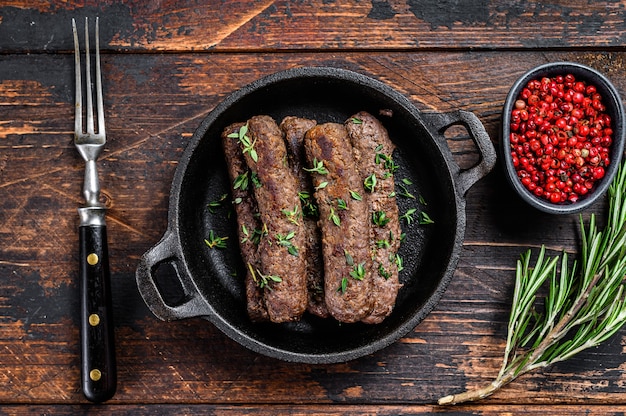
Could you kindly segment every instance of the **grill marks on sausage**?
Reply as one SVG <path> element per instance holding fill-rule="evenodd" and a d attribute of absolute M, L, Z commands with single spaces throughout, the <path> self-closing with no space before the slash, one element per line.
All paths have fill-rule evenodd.
<path fill-rule="evenodd" d="M 323 261 L 321 247 L 321 235 L 317 223 L 318 213 L 310 207 L 317 208 L 313 201 L 313 187 L 310 175 L 305 171 L 306 165 L 306 157 L 304 149 L 304 137 L 306 132 L 317 124 L 315 120 L 297 117 L 289 116 L 281 120 L 280 127 L 283 133 L 288 152 L 289 165 L 298 183 L 298 190 L 303 210 L 303 224 L 305 229 L 306 243 L 302 251 L 302 255 L 305 261 L 308 295 L 307 312 L 320 317 L 328 317 L 328 311 L 324 298 L 323 273 Z"/>
<path fill-rule="evenodd" d="M 237 218 L 241 253 L 247 268 L 245 282 L 248 314 L 253 321 L 285 322 L 298 320 L 304 311 L 322 317 L 331 316 L 342 322 L 379 323 L 392 312 L 400 285 L 396 258 L 401 236 L 398 208 L 395 200 L 392 155 L 394 147 L 384 127 L 376 118 L 365 112 L 355 114 L 343 124 L 329 123 L 318 125 L 313 120 L 287 116 L 279 125 L 269 116 L 254 116 L 246 122 L 248 143 L 243 145 L 235 133 L 245 124 L 233 124 L 224 130 L 222 138 L 232 184 L 231 188 Z M 364 189 L 364 179 L 373 174 L 377 180 L 374 189 Z M 248 186 L 235 188 L 235 182 L 243 173 L 248 175 Z M 372 214 L 384 212 L 387 222 L 374 224 Z M 302 210 L 312 206 L 317 210 L 313 214 Z"/>
<path fill-rule="evenodd" d="M 371 191 L 366 193 L 371 215 L 385 219 L 378 221 L 370 227 L 370 247 L 372 251 L 372 267 L 370 272 L 373 280 L 372 295 L 374 306 L 372 313 L 362 320 L 366 323 L 380 323 L 390 314 L 393 309 L 400 285 L 399 281 L 397 264 L 395 258 L 400 245 L 401 231 L 398 208 L 394 190 L 394 180 L 393 173 L 395 169 L 392 158 L 395 147 L 389 138 L 387 131 L 377 119 L 367 112 L 359 112 L 347 120 L 345 124 L 353 149 L 357 169 L 363 179 L 373 174 L 376 178 L 376 184 Z"/>
<path fill-rule="evenodd" d="M 368 234 L 369 220 L 366 202 L 351 198 L 350 190 L 363 194 L 362 182 L 356 170 L 346 129 L 343 125 L 335 123 L 326 123 L 312 128 L 305 134 L 305 146 L 308 163 L 312 166 L 322 161 L 327 173 L 312 172 L 312 176 L 315 189 L 315 198 L 318 204 L 320 213 L 318 224 L 322 234 L 322 245 L 324 266 L 325 300 L 330 314 L 336 319 L 342 322 L 357 322 L 370 314 L 373 304 L 370 294 L 372 287 L 371 275 L 358 276 L 359 269 L 366 270 L 372 268 L 368 240 L 361 237 Z M 341 200 L 347 205 L 347 209 L 343 209 Z"/>

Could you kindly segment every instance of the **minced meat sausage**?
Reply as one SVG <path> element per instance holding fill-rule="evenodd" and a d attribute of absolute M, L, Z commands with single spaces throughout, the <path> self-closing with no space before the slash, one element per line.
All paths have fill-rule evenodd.
<path fill-rule="evenodd" d="M 303 210 L 302 214 L 303 222 L 306 232 L 306 250 L 303 254 L 305 258 L 308 294 L 307 312 L 320 317 L 328 317 L 328 311 L 324 299 L 323 268 L 323 260 L 321 248 L 321 235 L 317 223 L 319 213 L 313 198 L 313 188 L 310 176 L 304 169 L 306 165 L 304 146 L 304 136 L 307 131 L 316 125 L 316 121 L 309 119 L 292 116 L 287 116 L 280 122 L 280 127 L 284 134 L 287 147 L 289 164 L 298 182 L 299 195 Z"/>
<path fill-rule="evenodd" d="M 304 257 L 298 252 L 306 245 L 306 233 L 298 216 L 302 211 L 298 193 L 297 182 L 287 163 L 287 152 L 281 129 L 270 116 L 255 116 L 248 120 L 248 143 L 240 143 L 248 167 L 258 180 L 258 186 L 253 187 L 254 193 L 259 210 L 259 217 L 266 235 L 260 240 L 259 247 L 262 267 L 256 270 L 256 280 L 264 289 L 265 303 L 271 322 L 288 322 L 300 319 L 307 306 L 307 286 Z"/>
<path fill-rule="evenodd" d="M 255 322 L 270 320 L 266 308 L 262 290 L 255 280 L 252 271 L 261 267 L 258 249 L 258 234 L 263 227 L 257 216 L 258 208 L 251 189 L 250 171 L 247 167 L 239 146 L 238 133 L 245 123 L 237 123 L 226 127 L 222 134 L 222 143 L 227 163 L 231 186 L 232 198 L 237 219 L 239 243 L 241 254 L 246 267 L 245 286 L 247 309 L 248 314 L 251 320 Z"/>
<path fill-rule="evenodd" d="M 394 190 L 394 172 L 396 168 L 392 156 L 395 147 L 389 138 L 387 131 L 377 118 L 366 112 L 360 112 L 349 118 L 345 123 L 352 146 L 357 168 L 361 178 L 372 186 L 366 186 L 366 199 L 368 203 L 372 225 L 370 229 L 370 246 L 373 253 L 372 272 L 374 283 L 372 290 L 374 308 L 371 314 L 361 321 L 367 323 L 380 323 L 390 314 L 394 307 L 400 285 L 396 257 L 400 244 L 401 232 L 398 208 Z"/>
<path fill-rule="evenodd" d="M 320 212 L 319 225 L 322 235 L 322 246 L 324 266 L 325 300 L 330 314 L 340 322 L 357 322 L 370 315 L 373 307 L 373 301 L 370 295 L 372 289 L 371 268 L 371 258 L 369 246 L 369 238 L 362 238 L 369 235 L 370 220 L 366 203 L 362 198 L 364 194 L 363 185 L 356 169 L 346 129 L 343 125 L 335 123 L 326 123 L 309 129 L 305 136 L 305 148 L 307 160 L 315 188 L 315 198 Z"/>

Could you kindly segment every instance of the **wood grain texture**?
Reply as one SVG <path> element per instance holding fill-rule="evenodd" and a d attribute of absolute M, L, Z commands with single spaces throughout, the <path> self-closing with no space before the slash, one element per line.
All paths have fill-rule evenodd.
<path fill-rule="evenodd" d="M 387 0 L 320 0 L 280 1 L 270 0 L 197 2 L 192 0 L 172 1 L 104 1 L 67 4 L 63 1 L 7 0 L 0 9 L 0 51 L 51 51 L 71 48 L 70 19 L 100 15 L 103 40 L 107 47 L 119 50 L 182 51 L 321 50 L 398 50 L 492 48 L 603 48 L 620 47 L 626 39 L 625 8 L 623 2 L 574 0 L 566 2 L 549 2 L 509 0 L 504 1 L 482 0 L 469 1 Z"/>
<path fill-rule="evenodd" d="M 621 2 L 468 2 L 473 10 L 461 14 L 456 2 L 385 1 L 197 2 L 40 2 L 11 0 L 0 7 L 0 341 L 0 414 L 81 414 L 93 409 L 114 414 L 253 414 L 298 415 L 487 414 L 617 415 L 626 411 L 624 329 L 604 345 L 540 372 L 526 375 L 482 403 L 448 409 L 432 405 L 439 397 L 489 383 L 497 373 L 503 349 L 516 261 L 521 252 L 545 243 L 553 254 L 577 251 L 577 215 L 554 217 L 524 207 L 508 187 L 498 167 L 468 192 L 465 242 L 454 278 L 437 308 L 414 331 L 382 351 L 347 363 L 328 365 L 291 364 L 258 355 L 234 342 L 201 318 L 164 324 L 150 313 L 137 291 L 134 275 L 139 257 L 160 239 L 166 228 L 170 187 L 178 163 L 196 127 L 230 93 L 263 76 L 298 66 L 330 66 L 348 69 L 379 79 L 408 97 L 422 112 L 468 110 L 480 117 L 495 145 L 499 144 L 500 111 L 510 85 L 525 71 L 544 62 L 571 60 L 592 66 L 606 75 L 625 95 L 624 6 Z M 70 54 L 70 17 L 99 14 L 105 52 L 103 62 L 108 141 L 99 166 L 104 200 L 107 206 L 118 364 L 118 394 L 106 405 L 87 408 L 79 388 L 77 214 L 81 199 L 83 164 L 73 146 L 73 58 Z M 464 129 L 450 129 L 448 142 L 460 166 L 471 166 L 479 155 Z M 602 221 L 607 207 L 604 200 L 589 209 Z"/>
<path fill-rule="evenodd" d="M 468 192 L 466 238 L 455 278 L 436 310 L 409 335 L 381 352 L 349 363 L 324 366 L 290 364 L 257 355 L 236 344 L 203 319 L 163 324 L 149 313 L 135 287 L 134 272 L 139 256 L 160 238 L 166 227 L 169 188 L 177 163 L 193 131 L 213 107 L 229 93 L 262 76 L 291 67 L 303 65 L 329 65 L 351 69 L 377 78 L 404 93 L 423 111 L 447 111 L 458 108 L 475 112 L 497 144 L 500 108 L 509 86 L 525 69 L 550 60 L 568 59 L 586 63 L 606 72 L 624 92 L 626 81 L 616 64 L 625 59 L 622 53 L 394 53 L 319 55 L 315 54 L 217 55 L 208 60 L 202 55 L 108 55 L 103 58 L 108 141 L 102 161 L 101 182 L 109 213 L 109 230 L 120 388 L 112 403 L 295 403 L 324 404 L 400 403 L 429 404 L 443 395 L 489 382 L 496 374 L 502 352 L 515 262 L 521 251 L 543 242 L 556 251 L 576 251 L 576 216 L 557 218 L 531 211 L 514 199 L 497 169 Z M 4 110 L 1 130 L 2 166 L 0 173 L 0 272 L 4 282 L 0 294 L 0 361 L 2 365 L 0 403 L 81 402 L 78 381 L 76 246 L 76 208 L 80 202 L 82 164 L 72 145 L 71 56 L 14 55 L 0 63 L 0 102 Z M 541 373 L 529 375 L 487 400 L 487 404 L 559 403 L 624 404 L 623 337 L 621 333 L 605 345 Z M 460 164 L 475 158 L 475 151 L 461 133 L 449 143 Z M 11 70 L 15 65 L 23 69 L 18 79 Z M 592 209 L 602 216 L 602 202 Z M 40 75 L 52 67 L 52 74 L 44 78 Z M 523 55 L 524 68 L 516 63 Z"/>

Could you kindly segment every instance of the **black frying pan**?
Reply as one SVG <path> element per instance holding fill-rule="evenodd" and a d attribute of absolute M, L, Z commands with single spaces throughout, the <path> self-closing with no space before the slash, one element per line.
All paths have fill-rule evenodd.
<path fill-rule="evenodd" d="M 168 227 L 161 241 L 142 257 L 136 273 L 138 287 L 147 305 L 158 318 L 168 321 L 193 317 L 205 317 L 231 338 L 254 351 L 283 360 L 310 363 L 330 363 L 350 360 L 384 348 L 410 331 L 432 310 L 443 294 L 456 268 L 465 230 L 465 196 L 470 187 L 489 172 L 495 164 L 495 150 L 481 123 L 472 113 L 461 111 L 446 113 L 422 113 L 402 95 L 380 82 L 357 73 L 333 68 L 297 68 L 271 75 L 242 88 L 227 98 L 209 114 L 196 131 L 177 168 L 171 190 Z M 237 245 L 236 222 L 228 206 L 210 210 L 206 206 L 229 192 L 229 182 L 219 136 L 226 125 L 260 114 L 272 115 L 279 123 L 284 116 L 293 115 L 316 119 L 320 123 L 332 121 L 341 123 L 360 110 L 368 111 L 382 120 L 397 148 L 393 159 L 400 167 L 396 178 L 409 178 L 414 185 L 407 186 L 414 196 L 421 196 L 427 205 L 422 205 L 418 199 L 398 197 L 401 214 L 412 208 L 424 209 L 435 223 L 427 225 L 402 223 L 406 237 L 399 252 L 405 264 L 399 278 L 403 284 L 393 313 L 383 322 L 377 325 L 343 324 L 306 315 L 300 322 L 287 324 L 251 323 L 246 313 L 243 279 L 245 272 Z M 445 130 L 455 124 L 463 125 L 480 151 L 480 161 L 470 169 L 461 170 L 454 160 L 444 137 Z M 184 294 L 183 299 L 174 303 L 167 301 L 168 289 L 160 287 L 155 278 L 156 269 L 165 264 L 173 265 Z M 229 236 L 226 249 L 208 248 L 203 242 L 211 229 L 219 236 Z"/>

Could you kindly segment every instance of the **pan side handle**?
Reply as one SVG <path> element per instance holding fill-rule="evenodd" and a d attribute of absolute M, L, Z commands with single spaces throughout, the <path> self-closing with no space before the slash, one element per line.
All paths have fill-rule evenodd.
<path fill-rule="evenodd" d="M 496 162 L 496 151 L 491 140 L 484 127 L 476 115 L 470 112 L 462 110 L 443 113 L 422 113 L 423 118 L 429 126 L 435 130 L 437 134 L 445 143 L 446 139 L 444 133 L 447 129 L 454 125 L 461 125 L 467 129 L 470 137 L 476 145 L 480 154 L 480 159 L 477 164 L 467 169 L 462 170 L 454 160 L 449 149 L 446 144 L 446 149 L 450 156 L 449 160 L 454 164 L 458 173 L 456 183 L 461 195 L 464 196 L 473 185 L 479 180 L 486 176 L 493 168 Z"/>
<path fill-rule="evenodd" d="M 143 255 L 136 270 L 136 280 L 139 291 L 145 302 L 156 317 L 164 321 L 170 321 L 200 316 L 207 316 L 212 314 L 210 306 L 202 298 L 193 284 L 181 272 L 183 265 L 177 250 L 178 245 L 175 233 L 168 230 L 160 241 Z M 182 301 L 174 305 L 169 304 L 158 286 L 155 274 L 158 268 L 167 263 L 171 264 L 177 278 L 184 292 Z"/>

